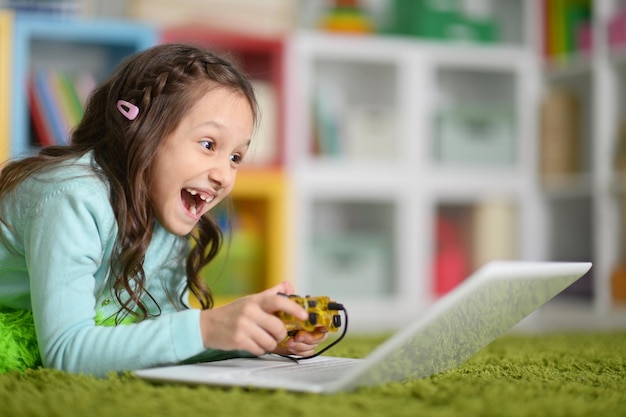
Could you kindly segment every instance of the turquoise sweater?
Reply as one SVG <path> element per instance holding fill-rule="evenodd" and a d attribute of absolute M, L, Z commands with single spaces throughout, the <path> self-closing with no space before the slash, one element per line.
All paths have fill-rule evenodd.
<path fill-rule="evenodd" d="M 16 191 L 0 200 L 0 216 L 7 224 L 0 224 L 0 308 L 32 310 L 39 347 L 44 366 L 70 371 L 103 375 L 109 371 L 129 370 L 176 363 L 195 355 L 203 354 L 210 358 L 213 352 L 204 351 L 199 323 L 200 311 L 175 304 L 185 283 L 184 262 L 180 254 L 188 239 L 170 234 L 157 223 L 144 263 L 148 290 L 159 306 L 145 300 L 152 313 L 161 313 L 158 317 L 137 323 L 109 326 L 100 325 L 116 313 L 119 306 L 107 280 L 110 274 L 110 259 L 117 231 L 117 226 L 109 199 L 107 181 L 99 174 L 91 153 L 84 157 L 55 170 L 26 179 Z"/>

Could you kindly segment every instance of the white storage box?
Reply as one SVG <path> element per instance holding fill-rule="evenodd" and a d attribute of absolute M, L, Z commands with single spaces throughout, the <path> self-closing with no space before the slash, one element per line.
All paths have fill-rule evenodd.
<path fill-rule="evenodd" d="M 470 165 L 512 165 L 515 161 L 515 137 L 514 118 L 512 112 L 506 110 L 477 108 L 473 109 L 449 109 L 440 111 L 437 117 L 437 125 L 435 141 L 435 156 L 438 161 L 444 164 L 465 166 Z"/>
<path fill-rule="evenodd" d="M 381 296 L 390 292 L 394 275 L 391 267 L 393 263 L 391 257 L 392 253 L 390 240 L 380 236 L 365 234 L 352 234 L 344 236 L 316 238 L 312 248 L 313 252 L 309 278 L 311 291 L 314 295 L 327 295 L 337 298 L 347 296 Z"/>

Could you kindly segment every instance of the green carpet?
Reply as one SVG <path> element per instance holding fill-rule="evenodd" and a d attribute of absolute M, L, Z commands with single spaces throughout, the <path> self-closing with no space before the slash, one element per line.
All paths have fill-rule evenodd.
<path fill-rule="evenodd" d="M 154 385 L 127 375 L 114 375 L 101 379 L 44 369 L 0 375 L 0 416 L 45 416 L 82 417 L 111 416 L 118 417 L 197 416 L 208 417 L 231 416 L 235 417 L 252 416 L 292 417 L 415 416 L 626 416 L 626 333 L 596 334 L 508 335 L 497 340 L 460 367 L 428 378 L 327 396 L 294 393 L 179 385 Z M 331 350 L 330 355 L 359 357 L 365 355 L 383 338 L 351 336 Z"/>

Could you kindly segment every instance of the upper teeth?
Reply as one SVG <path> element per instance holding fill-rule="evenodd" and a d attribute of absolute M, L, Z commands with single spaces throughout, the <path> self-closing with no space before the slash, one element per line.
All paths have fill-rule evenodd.
<path fill-rule="evenodd" d="M 207 201 L 212 201 L 214 197 L 210 196 L 207 196 L 203 194 L 199 194 L 199 196 L 202 200 Z M 187 188 L 186 191 L 193 195 L 193 196 L 198 195 L 198 192 L 196 190 Z"/>

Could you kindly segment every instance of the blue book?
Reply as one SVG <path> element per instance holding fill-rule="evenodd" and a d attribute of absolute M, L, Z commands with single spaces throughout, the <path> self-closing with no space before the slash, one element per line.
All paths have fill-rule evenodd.
<path fill-rule="evenodd" d="M 48 124 L 52 130 L 53 138 L 56 144 L 68 144 L 68 134 L 66 131 L 62 112 L 58 105 L 58 101 L 53 90 L 50 82 L 51 78 L 46 69 L 37 69 L 35 73 L 35 84 L 41 98 L 45 113 L 44 115 L 48 122 Z"/>

